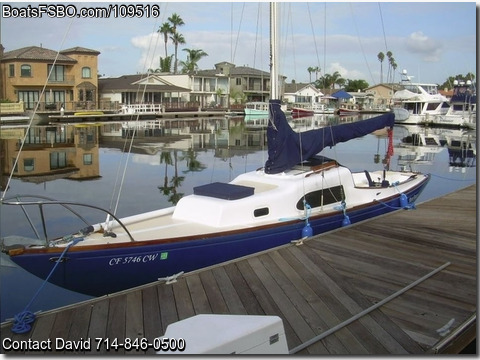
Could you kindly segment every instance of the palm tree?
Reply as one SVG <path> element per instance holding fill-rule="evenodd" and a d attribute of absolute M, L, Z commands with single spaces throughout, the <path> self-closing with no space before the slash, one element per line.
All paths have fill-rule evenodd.
<path fill-rule="evenodd" d="M 387 81 L 388 81 L 390 77 L 391 67 L 392 53 L 391 51 L 387 51 L 386 55 L 388 59 L 389 65 L 387 73 Z"/>
<path fill-rule="evenodd" d="M 170 73 L 171 71 L 171 67 L 173 55 L 171 55 L 165 58 L 160 57 L 160 72 L 166 73 Z"/>
<path fill-rule="evenodd" d="M 317 82 L 318 78 L 318 74 L 321 72 L 321 68 L 318 66 L 317 65 L 314 69 L 314 71 L 316 75 L 315 81 L 316 80 Z"/>
<path fill-rule="evenodd" d="M 340 73 L 337 71 L 335 71 L 331 76 L 331 83 L 333 86 L 334 89 L 336 84 L 337 84 L 341 86 L 345 84 L 345 79 L 342 78 Z"/>
<path fill-rule="evenodd" d="M 377 56 L 377 57 L 380 62 L 381 66 L 380 79 L 380 83 L 383 83 L 383 63 L 385 56 L 383 52 L 379 52 Z"/>
<path fill-rule="evenodd" d="M 168 20 L 172 26 L 172 33 L 175 34 L 177 29 L 177 25 L 178 26 L 186 25 L 185 24 L 183 20 L 178 14 L 174 13 L 168 19 Z"/>
<path fill-rule="evenodd" d="M 311 75 L 314 71 L 315 73 L 315 67 L 308 67 L 307 70 L 309 73 L 310 83 L 312 82 Z"/>
<path fill-rule="evenodd" d="M 157 33 L 159 33 L 163 34 L 164 38 L 165 50 L 165 56 L 167 59 L 167 48 L 168 36 L 173 33 L 173 29 L 171 25 L 167 22 L 166 22 L 162 24 L 162 25 L 157 31 Z"/>
<path fill-rule="evenodd" d="M 175 48 L 174 59 L 174 74 L 177 74 L 178 63 L 177 58 L 178 60 L 178 45 L 181 44 L 183 44 L 182 45 L 186 43 L 184 38 L 183 35 L 176 32 L 170 37 L 170 38 L 174 44 Z"/>
<path fill-rule="evenodd" d="M 168 186 L 168 166 L 173 164 L 171 154 L 169 151 L 162 151 L 160 155 L 160 163 L 165 163 L 165 169 L 164 182 L 163 186 L 158 186 L 158 189 L 161 190 L 162 194 L 165 195 L 169 195 L 172 190 L 172 187 Z"/>
<path fill-rule="evenodd" d="M 390 58 L 389 56 L 389 71 L 392 83 L 394 82 L 395 70 L 397 67 L 397 65 L 392 55 Z"/>
<path fill-rule="evenodd" d="M 183 69 L 182 68 L 182 73 L 193 73 L 198 67 L 197 62 L 202 58 L 209 55 L 206 52 L 200 49 L 191 49 L 186 48 L 182 49 L 188 53 L 186 61 L 180 61 L 180 65 L 182 65 Z"/>

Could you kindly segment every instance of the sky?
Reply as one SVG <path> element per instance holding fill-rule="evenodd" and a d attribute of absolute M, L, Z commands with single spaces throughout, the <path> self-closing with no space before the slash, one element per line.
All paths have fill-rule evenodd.
<path fill-rule="evenodd" d="M 307 71 L 308 67 L 320 67 L 320 75 L 338 71 L 343 78 L 352 80 L 363 79 L 370 85 L 379 83 L 383 66 L 383 82 L 387 80 L 388 59 L 381 64 L 377 53 L 390 51 L 397 65 L 393 81 L 400 81 L 400 72 L 405 69 L 414 81 L 442 84 L 450 76 L 471 73 L 476 74 L 477 32 L 476 18 L 478 9 L 474 2 L 282 2 L 280 14 L 280 73 L 287 77 L 287 82 L 314 82 L 316 75 Z M 44 15 L 40 18 L 8 17 L 3 7 L 18 8 L 38 8 L 40 2 L 1 2 L 0 39 L 6 51 L 32 46 L 40 46 L 56 51 L 76 46 L 99 50 L 99 74 L 105 77 L 114 77 L 145 72 L 159 67 L 159 57 L 165 57 L 163 36 L 155 31 L 175 12 L 186 23 L 177 29 L 185 37 L 186 43 L 178 46 L 178 59 L 185 61 L 187 53 L 181 49 L 200 49 L 209 54 L 198 62 L 199 70 L 214 69 L 215 64 L 225 61 L 269 71 L 269 11 L 267 2 L 174 2 L 161 3 L 145 2 L 135 4 L 159 6 L 159 17 L 121 18 L 61 18 Z M 112 4 L 125 5 L 130 3 L 79 2 L 63 3 L 54 4 L 74 5 L 77 10 L 83 7 L 107 7 Z M 170 41 L 167 50 L 169 55 L 175 51 Z"/>

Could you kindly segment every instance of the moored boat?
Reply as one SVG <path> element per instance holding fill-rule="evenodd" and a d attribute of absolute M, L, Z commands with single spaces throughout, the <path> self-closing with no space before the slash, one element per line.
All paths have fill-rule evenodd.
<path fill-rule="evenodd" d="M 391 171 L 387 166 L 380 170 L 353 172 L 333 159 L 318 155 L 325 148 L 369 134 L 376 130 L 388 128 L 390 139 L 395 114 L 385 114 L 366 120 L 322 128 L 299 133 L 292 130 L 281 107 L 277 86 L 272 86 L 272 99 L 269 104 L 269 120 L 267 130 L 268 158 L 263 168 L 240 175 L 228 183 L 211 183 L 195 187 L 193 194 L 183 197 L 176 206 L 135 215 L 120 219 L 113 213 L 88 204 L 15 196 L 11 198 L 1 197 L 2 206 L 37 207 L 42 215 L 43 244 L 38 244 L 38 240 L 22 243 L 15 237 L 15 243 L 3 246 L 3 251 L 9 255 L 11 260 L 33 274 L 50 282 L 77 292 L 93 295 L 102 295 L 148 283 L 230 260 L 302 239 L 375 217 L 399 209 L 412 207 L 416 199 L 428 183 L 430 176 L 416 172 Z M 79 207 L 105 212 L 108 216 L 104 222 L 93 224 L 82 218 L 85 224 L 80 230 L 51 239 L 47 237 L 47 225 L 43 214 L 45 208 L 55 205 L 62 206 L 69 211 Z M 278 78 L 275 45 L 273 47 L 271 80 Z M 391 157 L 390 146 L 387 155 Z"/>
<path fill-rule="evenodd" d="M 432 121 L 437 116 L 446 114 L 449 108 L 448 99 L 439 93 L 437 84 L 421 83 L 414 83 L 408 75 L 406 70 L 403 70 L 401 84 L 404 89 L 395 92 L 392 99 L 394 104 L 393 111 L 400 116 L 396 117 L 397 123 L 414 124 L 420 124 Z"/>
<path fill-rule="evenodd" d="M 268 103 L 266 102 L 247 102 L 244 111 L 245 115 L 249 115 L 250 116 L 255 115 L 264 116 L 268 116 L 269 111 L 268 108 Z"/>

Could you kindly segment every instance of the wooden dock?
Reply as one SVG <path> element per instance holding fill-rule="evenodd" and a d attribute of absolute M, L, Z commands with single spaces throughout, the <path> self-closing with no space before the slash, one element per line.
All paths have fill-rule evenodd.
<path fill-rule="evenodd" d="M 282 318 L 290 352 L 301 354 L 348 354 L 363 355 L 457 353 L 476 337 L 477 263 L 476 238 L 476 185 L 422 204 L 415 210 L 401 211 L 312 238 L 299 245 L 292 244 L 217 266 L 183 275 L 173 284 L 157 283 L 39 314 L 29 334 L 12 334 L 10 322 L 1 325 L 2 338 L 16 340 L 44 340 L 61 338 L 74 341 L 99 338 L 117 339 L 121 342 L 126 338 L 146 338 L 151 340 L 164 334 L 169 324 L 199 314 L 228 314 L 277 315 Z M 114 354 L 138 354 L 143 352 L 120 349 Z M 96 343 L 92 339 L 92 349 L 76 351 L 82 353 L 96 352 Z M 437 269 L 436 273 L 418 284 L 413 283 Z M 388 298 L 403 289 L 402 293 L 387 302 Z M 103 346 L 99 352 L 106 352 Z"/>

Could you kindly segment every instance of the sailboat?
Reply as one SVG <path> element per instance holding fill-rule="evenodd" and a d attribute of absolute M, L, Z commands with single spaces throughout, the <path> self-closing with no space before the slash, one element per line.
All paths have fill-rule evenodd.
<path fill-rule="evenodd" d="M 195 187 L 192 195 L 184 196 L 175 206 L 121 218 L 104 209 L 109 216 L 104 222 L 85 226 L 77 232 L 53 239 L 42 239 L 42 245 L 36 240 L 29 244 L 21 243 L 4 246 L 3 250 L 13 262 L 35 275 L 59 286 L 81 293 L 99 296 L 174 276 L 286 244 L 375 217 L 398 209 L 411 207 L 430 179 L 430 175 L 413 172 L 399 172 L 387 170 L 354 172 L 332 159 L 319 155 L 323 148 L 366 135 L 378 129 L 394 128 L 394 114 L 386 114 L 360 122 L 349 123 L 298 133 L 292 130 L 282 110 L 278 86 L 277 47 L 272 45 L 271 77 L 272 81 L 269 109 L 269 124 L 267 129 L 268 157 L 264 166 L 255 171 L 244 173 L 228 183 L 211 183 Z M 2 199 L 2 205 L 38 206 L 41 212 L 54 204 L 73 211 L 77 206 L 99 209 L 92 205 L 43 199 L 23 201 L 20 196 Z M 271 3 L 271 41 L 275 46 L 277 34 L 276 4 Z"/>

